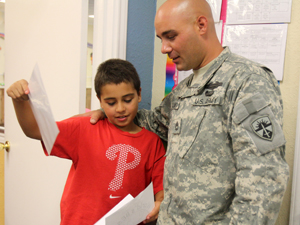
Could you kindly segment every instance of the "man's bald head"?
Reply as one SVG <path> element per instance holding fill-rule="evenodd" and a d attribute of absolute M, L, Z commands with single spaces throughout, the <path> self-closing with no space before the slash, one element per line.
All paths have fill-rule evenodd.
<path fill-rule="evenodd" d="M 210 6 L 207 2 L 206 0 L 167 0 L 158 10 L 156 14 L 156 19 L 160 19 L 158 18 L 164 16 L 173 17 L 177 17 L 181 19 L 182 20 L 188 20 L 192 22 L 196 21 L 199 16 L 203 16 L 208 20 L 209 24 L 213 29 L 214 31 L 214 22 L 212 12 Z"/>
<path fill-rule="evenodd" d="M 162 40 L 162 48 L 161 50 L 163 54 L 168 54 L 176 65 L 178 70 L 182 70 L 197 69 L 205 65 L 218 56 L 223 49 L 217 37 L 213 18 L 210 6 L 205 0 L 167 0 L 157 11 L 155 19 L 155 27 L 157 36 Z"/>

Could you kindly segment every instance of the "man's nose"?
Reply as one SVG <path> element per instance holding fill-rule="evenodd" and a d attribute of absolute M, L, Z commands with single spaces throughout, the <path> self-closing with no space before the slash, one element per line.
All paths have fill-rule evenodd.
<path fill-rule="evenodd" d="M 167 43 L 166 42 L 162 42 L 161 51 L 163 54 L 166 54 L 171 52 L 172 50 L 171 46 Z"/>

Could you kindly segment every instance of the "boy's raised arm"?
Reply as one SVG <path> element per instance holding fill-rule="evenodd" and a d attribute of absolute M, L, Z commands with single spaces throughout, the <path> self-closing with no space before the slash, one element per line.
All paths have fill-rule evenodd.
<path fill-rule="evenodd" d="M 41 134 L 38 127 L 37 123 L 31 108 L 28 95 L 29 93 L 28 82 L 25 80 L 19 80 L 11 85 L 6 91 L 8 96 L 12 98 L 13 103 L 17 118 L 20 125 L 23 131 L 26 136 L 35 139 L 42 140 Z"/>

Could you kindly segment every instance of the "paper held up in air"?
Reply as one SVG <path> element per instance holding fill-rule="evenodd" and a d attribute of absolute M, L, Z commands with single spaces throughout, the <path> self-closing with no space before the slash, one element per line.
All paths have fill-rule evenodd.
<path fill-rule="evenodd" d="M 31 107 L 39 128 L 44 144 L 49 155 L 50 155 L 53 146 L 57 136 L 59 132 L 59 130 L 53 116 L 48 99 L 39 70 L 38 64 L 36 64 L 34 68 L 28 85 L 30 93 L 29 94 L 29 98 Z"/>

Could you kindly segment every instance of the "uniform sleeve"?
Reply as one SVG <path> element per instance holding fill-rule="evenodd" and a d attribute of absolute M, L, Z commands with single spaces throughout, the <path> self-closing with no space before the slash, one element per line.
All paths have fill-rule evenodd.
<path fill-rule="evenodd" d="M 56 139 L 53 147 L 51 151 L 51 156 L 56 156 L 61 158 L 70 159 L 74 162 L 77 160 L 77 149 L 78 143 L 80 140 L 80 118 L 71 118 L 58 122 L 57 123 L 59 129 L 59 133 Z M 45 148 L 43 144 L 43 146 L 45 152 Z"/>
<path fill-rule="evenodd" d="M 240 90 L 233 110 L 230 133 L 232 139 L 233 153 L 236 164 L 235 196 L 233 200 L 228 214 L 230 218 L 230 224 L 261 224 L 275 224 L 287 184 L 289 176 L 289 167 L 284 158 L 285 152 L 285 140 L 282 128 L 283 114 L 282 102 L 279 88 L 265 76 L 257 75 L 253 74 L 245 81 Z"/>
<path fill-rule="evenodd" d="M 153 111 L 144 109 L 139 110 L 136 116 L 135 121 L 139 126 L 144 127 L 148 130 L 149 130 L 155 133 L 162 139 L 167 142 L 168 135 L 169 123 L 171 115 L 171 105 L 172 93 L 169 94 L 169 95 L 165 97 L 163 101 L 161 102 L 160 106 L 156 107 Z"/>
<path fill-rule="evenodd" d="M 165 153 L 165 149 L 161 140 L 157 137 L 157 140 L 156 149 L 154 149 L 155 153 L 154 163 L 153 167 L 152 178 L 153 183 L 154 195 L 158 192 L 162 190 L 163 190 L 163 177 L 164 171 Z"/>

